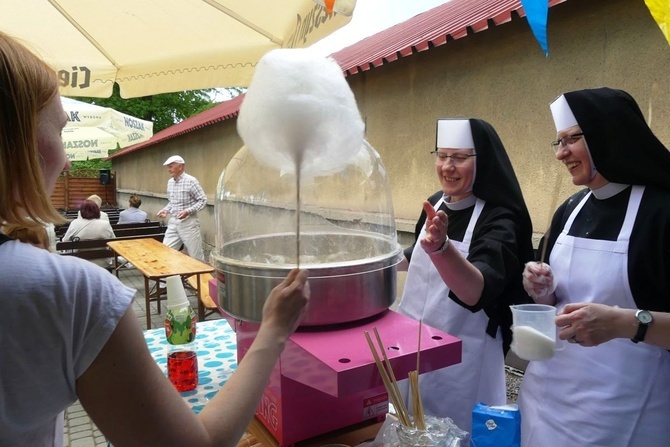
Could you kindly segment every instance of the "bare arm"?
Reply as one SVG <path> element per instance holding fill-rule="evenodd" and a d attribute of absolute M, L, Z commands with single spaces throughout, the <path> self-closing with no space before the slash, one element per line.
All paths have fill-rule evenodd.
<path fill-rule="evenodd" d="M 124 315 L 107 343 L 94 362 L 77 381 L 77 392 L 83 406 L 101 430 L 116 447 L 157 445 L 166 446 L 235 446 L 250 422 L 277 359 L 288 337 L 297 326 L 304 313 L 308 298 L 304 290 L 307 276 L 305 271 L 293 270 L 283 282 L 273 290 L 265 304 L 263 322 L 256 339 L 233 375 L 224 387 L 198 416 L 193 413 L 160 370 L 149 353 L 135 315 L 131 309 Z"/>
<path fill-rule="evenodd" d="M 616 338 L 625 338 L 632 339 L 637 332 L 638 324 L 635 314 L 637 309 L 626 309 L 602 304 L 590 303 L 574 303 L 566 305 L 561 314 L 556 319 L 556 325 L 562 328 L 559 333 L 559 337 L 564 340 L 577 339 L 582 346 L 595 346 Z M 653 320 L 647 331 L 644 343 L 660 347 L 666 349 L 670 349 L 670 314 L 662 312 L 652 312 Z"/>
<path fill-rule="evenodd" d="M 430 202 L 424 201 L 424 209 L 427 213 L 426 226 L 426 235 L 420 242 L 421 246 L 428 254 L 443 280 L 462 302 L 470 306 L 476 305 L 480 299 L 484 288 L 484 279 L 482 273 L 466 259 L 462 255 L 453 245 L 447 242 L 444 251 L 440 250 L 447 238 L 448 217 L 444 211 L 436 212 Z"/>
<path fill-rule="evenodd" d="M 670 314 L 663 312 L 651 312 L 654 320 L 648 329 L 645 339 L 645 343 L 663 348 L 670 351 Z M 632 314 L 635 321 L 634 332 L 637 332 L 637 321 L 634 317 L 635 312 L 633 310 Z M 631 319 L 629 315 L 627 319 Z"/>

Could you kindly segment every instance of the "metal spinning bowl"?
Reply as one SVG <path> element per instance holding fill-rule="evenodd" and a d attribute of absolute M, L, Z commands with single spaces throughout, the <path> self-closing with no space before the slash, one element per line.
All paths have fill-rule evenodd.
<path fill-rule="evenodd" d="M 402 259 L 402 249 L 396 241 L 363 233 L 307 233 L 300 235 L 300 268 L 308 269 L 310 273 L 309 282 L 311 297 L 307 313 L 301 325 L 306 326 L 328 325 L 355 321 L 375 315 L 389 308 L 395 299 L 397 263 Z M 284 233 L 234 241 L 223 245 L 217 253 L 211 256 L 217 270 L 225 275 L 225 284 L 220 285 L 219 301 L 223 309 L 234 317 L 248 321 L 260 321 L 264 302 L 272 289 L 283 280 L 291 269 L 296 267 L 296 259 L 277 254 L 295 252 L 295 234 Z"/>

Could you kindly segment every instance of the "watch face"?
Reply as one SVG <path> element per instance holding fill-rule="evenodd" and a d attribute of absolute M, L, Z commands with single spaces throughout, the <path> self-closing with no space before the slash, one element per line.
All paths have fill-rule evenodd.
<path fill-rule="evenodd" d="M 637 312 L 636 316 L 639 322 L 643 324 L 648 324 L 652 322 L 652 316 L 649 311 L 641 310 Z"/>

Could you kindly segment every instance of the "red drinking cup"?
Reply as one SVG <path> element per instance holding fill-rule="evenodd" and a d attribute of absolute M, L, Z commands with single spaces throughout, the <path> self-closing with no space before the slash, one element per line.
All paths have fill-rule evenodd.
<path fill-rule="evenodd" d="M 167 363 L 168 377 L 171 382 L 179 392 L 183 392 L 190 391 L 196 388 L 198 381 L 198 369 L 196 351 L 181 351 L 171 352 L 168 354 Z"/>

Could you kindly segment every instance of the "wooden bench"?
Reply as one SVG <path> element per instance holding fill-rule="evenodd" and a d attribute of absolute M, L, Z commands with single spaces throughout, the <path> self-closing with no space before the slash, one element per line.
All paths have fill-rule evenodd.
<path fill-rule="evenodd" d="M 164 234 L 168 227 L 154 226 L 148 227 L 122 228 L 113 229 L 114 233 L 117 238 L 119 237 L 136 236 L 151 235 Z"/>
<path fill-rule="evenodd" d="M 147 221 L 139 223 L 127 223 L 123 224 L 113 223 L 110 222 L 112 229 L 116 234 L 117 230 L 122 230 L 138 228 L 157 228 L 164 227 L 162 222 L 158 221 Z M 65 234 L 71 222 L 67 222 L 67 223 L 57 226 L 55 230 L 57 239 L 61 239 Z"/>
<path fill-rule="evenodd" d="M 165 225 L 160 221 L 151 221 L 148 219 L 143 222 L 123 223 L 119 223 L 112 225 L 112 229 L 125 229 L 129 228 L 152 227 L 161 227 Z"/>
<path fill-rule="evenodd" d="M 74 210 L 69 210 L 62 212 L 60 214 L 69 219 L 73 219 L 77 217 L 79 212 L 79 209 L 72 209 Z M 121 211 L 123 211 L 123 209 L 115 208 L 100 208 L 101 211 L 104 212 L 109 215 L 114 215 L 118 216 Z"/>
<path fill-rule="evenodd" d="M 213 277 L 210 273 L 200 275 L 200 299 L 201 303 L 204 308 L 201 313 L 200 308 L 198 313 L 203 315 L 199 315 L 199 320 L 203 320 L 208 316 L 219 313 L 218 307 L 210 295 L 209 282 Z M 195 290 L 197 290 L 197 276 L 195 275 L 187 278 L 187 283 Z"/>

